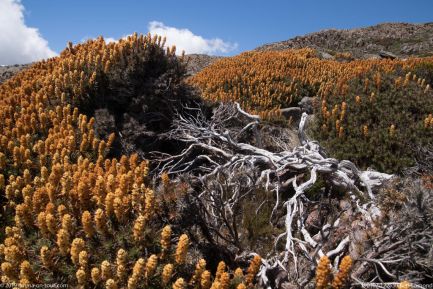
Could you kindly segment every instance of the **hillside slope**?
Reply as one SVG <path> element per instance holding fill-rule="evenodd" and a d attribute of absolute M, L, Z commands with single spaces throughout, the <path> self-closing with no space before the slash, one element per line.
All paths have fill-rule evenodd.
<path fill-rule="evenodd" d="M 28 67 L 30 65 L 26 64 L 22 65 L 15 64 L 17 65 L 4 66 L 0 66 L 0 83 L 1 83 L 10 78 L 18 72 Z"/>
<path fill-rule="evenodd" d="M 191 54 L 185 55 L 187 62 L 187 67 L 186 67 L 188 75 L 193 75 L 200 71 L 222 57 L 218 56 L 212 56 L 204 54 Z M 16 64 L 14 65 L 10 65 L 0 66 L 0 83 L 5 81 L 23 69 L 29 67 L 29 64 L 25 64 L 21 65 Z"/>
<path fill-rule="evenodd" d="M 332 55 L 338 52 L 350 52 L 354 57 L 361 58 L 369 58 L 379 54 L 382 51 L 388 51 L 400 57 L 419 56 L 428 56 L 433 55 L 433 23 L 416 24 L 402 23 L 384 23 L 369 27 L 345 30 L 329 29 L 297 37 L 284 41 L 266 44 L 255 49 L 261 51 L 292 49 L 296 49 L 308 47 L 313 48 Z"/>
<path fill-rule="evenodd" d="M 433 121 L 431 125 L 433 106 L 430 96 L 432 92 L 433 58 L 429 57 L 404 60 L 397 59 L 339 61 L 320 59 L 313 48 L 289 49 L 282 51 L 252 51 L 218 61 L 190 78 L 189 82 L 200 89 L 204 98 L 211 101 L 237 102 L 250 113 L 257 114 L 263 119 L 284 122 L 284 117 L 293 121 L 299 120 L 302 110 L 301 100 L 313 102 L 311 109 L 318 117 L 314 127 L 314 139 L 318 140 L 332 156 L 341 159 L 349 159 L 362 168 L 373 167 L 378 170 L 395 173 L 407 167 L 415 164 L 415 154 L 410 145 L 423 146 L 430 142 L 432 136 Z"/>

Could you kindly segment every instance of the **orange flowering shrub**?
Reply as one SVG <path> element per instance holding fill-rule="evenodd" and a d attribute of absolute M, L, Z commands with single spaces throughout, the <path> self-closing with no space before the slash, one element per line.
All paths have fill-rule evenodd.
<path fill-rule="evenodd" d="M 0 243 L 1 282 L 26 284 L 45 283 L 66 283 L 73 287 L 140 288 L 186 288 L 187 282 L 195 277 L 195 284 L 202 283 L 207 264 L 202 261 L 196 272 L 187 270 L 190 261 L 187 257 L 189 240 L 187 235 L 182 234 L 176 248 L 171 240 L 177 236 L 156 214 L 157 200 L 151 183 L 147 180 L 148 162 L 139 158 L 137 154 L 121 155 L 115 158 L 109 156 L 116 139 L 115 133 L 106 136 L 104 140 L 97 136 L 94 118 L 90 116 L 97 103 L 108 101 L 103 95 L 114 95 L 126 88 L 138 89 L 143 77 L 153 77 L 167 69 L 183 69 L 183 64 L 175 57 L 175 48 L 164 49 L 164 40 L 157 36 L 135 34 L 108 45 L 102 37 L 75 46 L 71 44 L 57 57 L 39 62 L 0 85 L 0 202 L 6 213 L 1 214 Z M 147 70 L 156 58 L 158 65 L 152 70 Z"/>
<path fill-rule="evenodd" d="M 425 60 L 411 59 L 407 61 L 375 60 L 358 60 L 345 63 L 328 60 L 322 60 L 317 57 L 314 49 L 306 49 L 262 52 L 256 51 L 245 52 L 233 57 L 225 58 L 217 61 L 189 79 L 190 83 L 200 88 L 205 98 L 214 101 L 237 101 L 247 110 L 258 113 L 263 116 L 267 113 L 272 113 L 276 109 L 295 105 L 304 96 L 319 96 L 324 100 L 335 90 L 344 95 L 348 89 L 348 82 L 371 70 L 385 72 L 393 71 L 397 67 L 411 68 Z"/>
<path fill-rule="evenodd" d="M 237 101 L 248 111 L 259 115 L 264 119 L 280 120 L 281 116 L 280 108 L 296 106 L 302 97 L 317 97 L 315 112 L 318 117 L 313 126 L 313 137 L 321 142 L 333 157 L 351 160 L 363 168 L 370 166 L 382 171 L 396 172 L 414 163 L 414 153 L 408 144 L 423 145 L 431 141 L 433 126 L 432 113 L 433 107 L 431 83 L 433 58 L 412 58 L 405 60 L 352 60 L 349 55 L 342 54 L 338 56 L 352 61 L 321 60 L 313 49 L 277 51 L 251 51 L 217 61 L 189 79 L 189 82 L 200 89 L 205 99 L 224 102 Z"/>

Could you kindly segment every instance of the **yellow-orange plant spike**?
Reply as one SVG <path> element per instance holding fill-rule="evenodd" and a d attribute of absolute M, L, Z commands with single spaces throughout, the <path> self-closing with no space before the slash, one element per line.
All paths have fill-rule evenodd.
<path fill-rule="evenodd" d="M 316 289 L 325 289 L 328 284 L 330 281 L 330 276 L 331 272 L 330 265 L 330 261 L 329 259 L 326 255 L 322 257 L 321 258 L 316 269 Z"/>
<path fill-rule="evenodd" d="M 91 279 L 93 284 L 96 285 L 101 281 L 101 272 L 99 268 L 95 267 L 93 269 L 92 267 L 91 274 Z"/>
<path fill-rule="evenodd" d="M 397 287 L 397 289 L 411 289 L 412 287 L 409 281 L 403 281 L 399 283 Z"/>
<path fill-rule="evenodd" d="M 173 289 L 186 289 L 187 285 L 183 278 L 178 278 L 172 286 Z"/>
<path fill-rule="evenodd" d="M 175 260 L 177 264 L 182 264 L 186 261 L 185 260 L 187 254 L 189 243 L 189 239 L 187 235 L 186 234 L 182 234 L 179 239 L 176 250 L 175 255 Z"/>
<path fill-rule="evenodd" d="M 171 227 L 168 225 L 166 225 L 163 229 L 161 233 L 161 242 L 160 240 L 162 251 L 162 258 L 164 258 L 164 257 L 170 248 L 171 242 Z"/>
<path fill-rule="evenodd" d="M 205 259 L 201 259 L 197 262 L 194 273 L 189 283 L 189 284 L 194 285 L 199 283 L 202 273 L 206 270 L 206 261 Z"/>
<path fill-rule="evenodd" d="M 211 280 L 211 273 L 207 270 L 205 270 L 201 275 L 200 283 L 201 289 L 209 289 L 212 283 Z"/>
<path fill-rule="evenodd" d="M 163 268 L 162 273 L 162 277 L 161 275 L 162 280 L 161 280 L 163 285 L 167 285 L 170 281 L 173 273 L 173 265 L 171 264 L 166 264 Z"/>
<path fill-rule="evenodd" d="M 245 284 L 248 286 L 253 283 L 254 279 L 258 272 L 260 268 L 261 264 L 261 258 L 259 255 L 255 255 L 252 260 L 247 270 L 247 274 L 245 277 Z"/>
<path fill-rule="evenodd" d="M 352 265 L 352 260 L 350 256 L 345 256 L 342 260 L 340 264 L 338 273 L 335 275 L 332 284 L 333 289 L 338 289 L 342 288 L 349 277 L 349 273 Z"/>

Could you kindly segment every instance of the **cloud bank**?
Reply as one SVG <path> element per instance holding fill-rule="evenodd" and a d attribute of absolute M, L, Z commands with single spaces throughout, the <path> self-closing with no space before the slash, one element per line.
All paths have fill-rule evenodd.
<path fill-rule="evenodd" d="M 148 26 L 148 31 L 152 34 L 158 34 L 167 38 L 166 45 L 171 46 L 176 44 L 176 54 L 181 54 L 183 49 L 186 54 L 191 54 L 196 53 L 213 55 L 229 53 L 237 48 L 237 43 L 230 43 L 218 38 L 206 39 L 201 36 L 193 34 L 189 29 L 181 29 L 164 25 L 164 23 L 156 21 L 151 21 Z"/>
<path fill-rule="evenodd" d="M 40 34 L 37 28 L 27 27 L 24 21 L 24 6 L 22 5 L 20 0 L 0 0 L 0 65 L 20 64 L 32 62 L 38 60 L 55 56 L 57 54 L 49 48 L 48 43 Z"/>

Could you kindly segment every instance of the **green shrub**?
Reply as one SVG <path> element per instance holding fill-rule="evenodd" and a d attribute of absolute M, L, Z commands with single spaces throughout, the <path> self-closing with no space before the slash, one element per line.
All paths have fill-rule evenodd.
<path fill-rule="evenodd" d="M 413 70 L 415 74 L 421 78 L 421 79 L 425 79 L 426 83 L 429 84 L 431 85 L 429 86 L 433 86 L 433 63 L 429 62 L 424 62 L 415 66 L 414 70 Z"/>
<path fill-rule="evenodd" d="M 351 81 L 346 95 L 333 95 L 322 104 L 328 113 L 328 117 L 321 107 L 316 107 L 317 119 L 311 131 L 314 137 L 321 142 L 330 155 L 339 159 L 349 159 L 362 168 L 371 167 L 381 171 L 393 173 L 401 172 L 403 168 L 414 165 L 414 147 L 426 145 L 432 142 L 433 130 L 431 125 L 425 128 L 425 120 L 433 111 L 433 94 L 431 89 L 426 92 L 425 87 L 413 80 L 413 74 L 409 75 L 406 85 L 404 72 L 381 74 L 369 73 L 365 78 L 358 78 Z M 337 120 L 341 118 L 342 105 L 343 101 L 347 104 L 346 112 L 338 125 L 343 128 L 337 130 Z"/>

